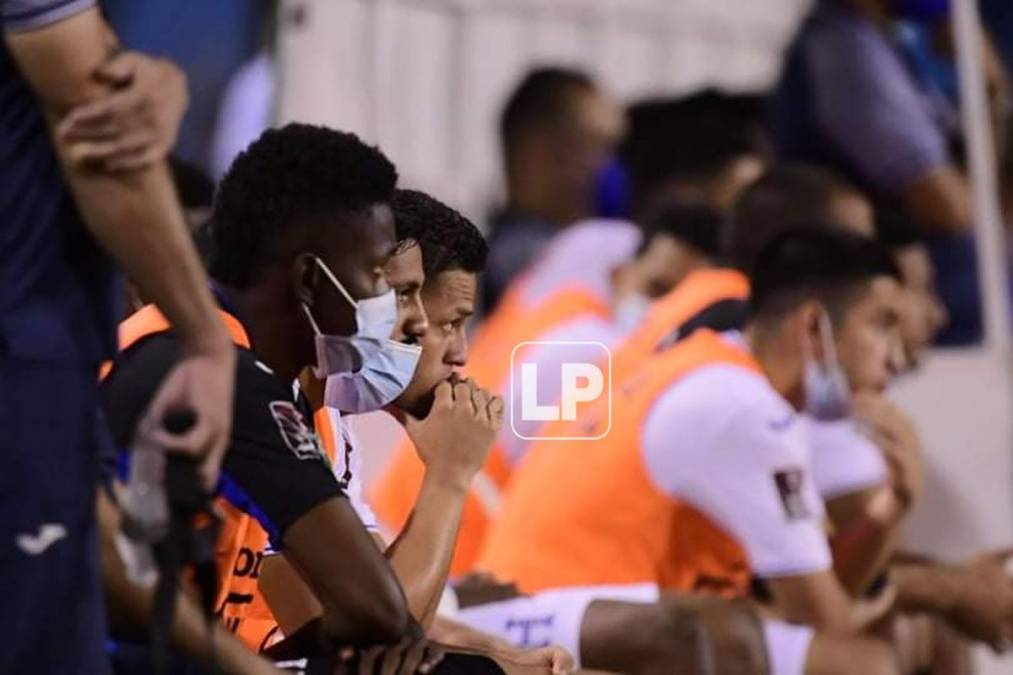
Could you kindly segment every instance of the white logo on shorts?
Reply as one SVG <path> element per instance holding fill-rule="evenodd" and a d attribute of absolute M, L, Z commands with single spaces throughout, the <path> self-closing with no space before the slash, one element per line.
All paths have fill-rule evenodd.
<path fill-rule="evenodd" d="M 17 535 L 16 542 L 19 548 L 27 554 L 33 556 L 37 556 L 41 554 L 56 542 L 66 537 L 68 533 L 66 529 L 62 524 L 56 523 L 45 523 L 40 528 L 37 534 L 31 534 L 25 533 Z"/>

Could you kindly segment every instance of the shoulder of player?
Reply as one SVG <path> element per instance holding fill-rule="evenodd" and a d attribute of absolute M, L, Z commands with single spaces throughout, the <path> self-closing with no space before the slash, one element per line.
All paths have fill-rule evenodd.
<path fill-rule="evenodd" d="M 644 429 L 661 424 L 665 427 L 665 434 L 649 433 L 652 438 L 677 438 L 690 436 L 697 442 L 692 445 L 701 452 L 711 452 L 713 444 L 733 438 L 743 441 L 760 437 L 795 436 L 802 432 L 797 413 L 771 386 L 763 375 L 732 364 L 713 364 L 699 369 L 688 375 L 664 392 L 654 404 L 644 425 Z"/>
<path fill-rule="evenodd" d="M 663 392 L 655 405 L 655 409 L 676 412 L 685 410 L 694 414 L 716 419 L 730 419 L 746 413 L 766 410 L 780 412 L 791 411 L 790 406 L 777 393 L 762 374 L 734 364 L 714 363 L 696 369 L 679 379 Z"/>

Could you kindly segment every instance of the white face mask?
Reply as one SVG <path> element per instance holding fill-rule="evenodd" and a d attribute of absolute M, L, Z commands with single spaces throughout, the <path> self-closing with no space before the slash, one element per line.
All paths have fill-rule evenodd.
<path fill-rule="evenodd" d="M 819 330 L 825 362 L 821 364 L 810 356 L 806 357 L 804 380 L 805 410 L 814 420 L 827 422 L 839 420 L 849 416 L 851 405 L 851 394 L 846 375 L 840 366 L 836 353 L 833 332 L 830 320 L 826 313 L 822 311 L 819 321 Z"/>
<path fill-rule="evenodd" d="M 646 296 L 637 293 L 623 298 L 617 304 L 613 314 L 615 325 L 625 332 L 631 332 L 638 327 L 648 312 L 652 304 L 652 300 Z"/>
<path fill-rule="evenodd" d="M 314 256 L 315 262 L 348 302 L 356 309 L 356 332 L 351 336 L 326 335 L 322 332 L 305 303 L 303 308 L 314 330 L 317 361 L 314 373 L 320 379 L 326 378 L 325 393 L 325 405 L 350 413 L 358 413 L 381 409 L 401 394 L 410 382 L 421 355 L 421 346 L 403 344 L 390 339 L 397 322 L 396 296 L 393 290 L 376 297 L 355 301 L 323 262 Z"/>

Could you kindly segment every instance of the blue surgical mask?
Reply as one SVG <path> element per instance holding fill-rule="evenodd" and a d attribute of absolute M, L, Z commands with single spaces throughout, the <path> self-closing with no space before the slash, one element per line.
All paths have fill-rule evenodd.
<path fill-rule="evenodd" d="M 815 420 L 826 422 L 843 419 L 850 413 L 851 403 L 851 394 L 846 375 L 840 366 L 836 353 L 832 326 L 828 316 L 824 311 L 819 318 L 819 332 L 823 350 L 823 363 L 819 363 L 811 356 L 806 357 L 804 380 L 805 411 Z"/>
<path fill-rule="evenodd" d="M 421 346 L 407 345 L 390 339 L 397 322 L 396 296 L 393 290 L 373 298 L 355 301 L 332 272 L 319 258 L 314 257 L 315 262 L 348 302 L 356 309 L 356 332 L 351 336 L 328 335 L 323 333 L 305 303 L 303 308 L 314 330 L 317 360 L 314 372 L 319 379 L 326 378 L 325 393 L 325 405 L 350 413 L 361 413 L 379 409 L 391 402 L 401 394 L 410 382 L 421 355 Z"/>
<path fill-rule="evenodd" d="M 951 11 L 951 0 L 892 0 L 893 13 L 899 18 L 922 23 L 930 24 L 939 22 L 949 18 Z"/>

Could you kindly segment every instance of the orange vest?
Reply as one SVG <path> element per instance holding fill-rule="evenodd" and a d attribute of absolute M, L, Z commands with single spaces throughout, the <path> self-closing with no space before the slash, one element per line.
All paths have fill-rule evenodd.
<path fill-rule="evenodd" d="M 494 313 L 478 332 L 470 350 L 469 364 L 463 371 L 482 386 L 497 392 L 502 386 L 509 374 L 511 353 L 518 344 L 532 340 L 575 317 L 589 313 L 598 316 L 607 316 L 610 311 L 606 303 L 595 294 L 579 286 L 572 285 L 550 293 L 548 298 L 533 307 L 524 306 L 520 287 L 508 294 Z M 512 471 L 507 456 L 498 444 L 494 444 L 484 465 L 467 495 L 450 572 L 453 578 L 472 571 L 489 523 Z M 409 439 L 404 439 L 395 451 L 390 461 L 370 492 L 370 503 L 380 522 L 392 532 L 400 532 L 415 504 L 425 469 Z"/>
<path fill-rule="evenodd" d="M 650 478 L 642 460 L 640 432 L 655 401 L 688 373 L 710 364 L 723 363 L 759 370 L 751 356 L 728 344 L 710 330 L 699 330 L 679 345 L 649 358 L 632 376 L 619 383 L 613 392 L 612 428 L 602 440 L 581 442 L 553 440 L 534 441 L 512 479 L 500 512 L 488 531 L 478 567 L 515 582 L 524 593 L 562 587 L 654 582 L 662 588 L 679 591 L 708 591 L 728 595 L 745 594 L 750 577 L 745 553 L 737 541 L 695 508 L 659 491 Z M 550 423 L 546 435 L 594 437 L 606 431 L 608 398 L 602 396 L 575 421 Z"/>
<path fill-rule="evenodd" d="M 268 544 L 268 535 L 259 522 L 221 495 L 214 501 L 222 516 L 222 527 L 216 549 L 216 558 L 219 577 L 219 593 L 216 602 L 216 611 L 227 628 L 238 636 L 251 649 L 259 651 L 267 647 L 277 631 L 277 624 L 266 602 L 258 589 L 258 581 L 261 563 Z M 145 337 L 171 328 L 169 323 L 154 305 L 148 305 L 121 323 L 119 330 L 119 349 L 124 350 Z M 249 339 L 241 323 L 235 317 L 219 309 L 219 315 L 236 345 L 250 349 Z M 334 445 L 329 423 L 321 436 L 323 441 L 330 439 L 331 443 L 323 446 L 332 462 Z M 315 421 L 325 416 L 317 415 Z"/>
<path fill-rule="evenodd" d="M 636 369 L 644 359 L 656 350 L 660 342 L 691 318 L 717 302 L 729 299 L 746 300 L 750 292 L 748 279 L 741 272 L 726 268 L 706 268 L 692 272 L 673 289 L 654 303 L 642 322 L 612 355 L 613 379 L 617 382 Z"/>

